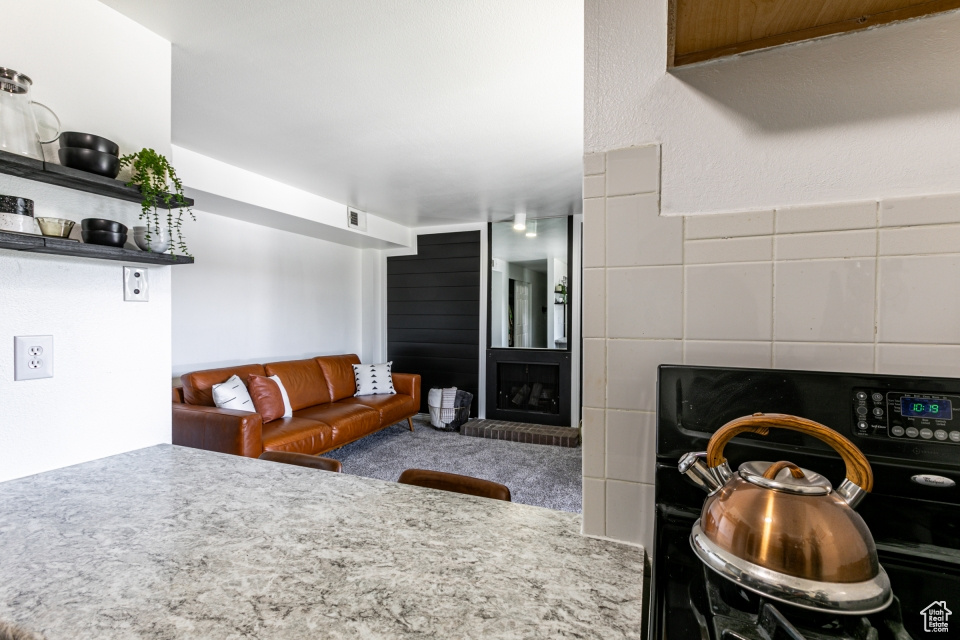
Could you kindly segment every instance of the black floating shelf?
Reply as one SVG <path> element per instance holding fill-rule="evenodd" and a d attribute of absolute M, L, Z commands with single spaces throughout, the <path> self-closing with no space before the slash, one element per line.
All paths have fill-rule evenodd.
<path fill-rule="evenodd" d="M 33 180 L 126 201 L 140 203 L 143 197 L 139 188 L 129 186 L 122 181 L 52 163 L 46 163 L 42 161 L 0 150 L 0 173 L 12 175 Z M 184 198 L 182 205 L 188 207 L 194 206 L 194 199 Z M 160 201 L 157 208 L 173 208 L 179 205 L 175 202 L 168 206 Z"/>
<path fill-rule="evenodd" d="M 164 254 L 98 245 L 56 238 L 0 231 L 0 249 L 6 249 L 29 252 L 138 263 L 147 264 L 168 265 L 191 264 L 195 262 L 193 257 Z"/>

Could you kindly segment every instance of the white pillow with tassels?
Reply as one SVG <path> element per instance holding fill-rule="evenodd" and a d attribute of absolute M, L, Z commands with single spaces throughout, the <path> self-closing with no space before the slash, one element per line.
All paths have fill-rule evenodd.
<path fill-rule="evenodd" d="M 386 363 L 371 365 L 353 365 L 357 390 L 354 396 L 375 395 L 389 395 L 396 394 L 392 379 L 392 361 Z"/>

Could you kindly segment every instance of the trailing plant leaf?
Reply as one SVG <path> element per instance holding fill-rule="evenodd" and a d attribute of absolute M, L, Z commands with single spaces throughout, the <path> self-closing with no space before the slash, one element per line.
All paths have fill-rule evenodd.
<path fill-rule="evenodd" d="M 128 185 L 138 187 L 142 194 L 140 219 L 146 223 L 146 241 L 149 246 L 151 239 L 151 229 L 160 229 L 161 225 L 158 205 L 162 205 L 167 210 L 166 225 L 173 247 L 177 249 L 184 255 L 192 257 L 188 250 L 182 235 L 182 228 L 184 213 L 188 213 L 192 221 L 196 219 L 192 209 L 184 204 L 185 200 L 182 183 L 166 157 L 149 148 L 145 148 L 136 153 L 120 157 L 120 168 L 132 166 L 132 174 Z"/>

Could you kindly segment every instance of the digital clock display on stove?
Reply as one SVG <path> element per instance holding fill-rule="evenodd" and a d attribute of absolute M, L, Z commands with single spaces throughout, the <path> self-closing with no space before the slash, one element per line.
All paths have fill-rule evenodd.
<path fill-rule="evenodd" d="M 912 417 L 927 418 L 943 420 L 950 420 L 952 417 L 952 408 L 950 400 L 944 399 L 919 398 L 907 396 L 903 396 L 900 401 L 901 407 L 901 414 L 905 417 Z"/>

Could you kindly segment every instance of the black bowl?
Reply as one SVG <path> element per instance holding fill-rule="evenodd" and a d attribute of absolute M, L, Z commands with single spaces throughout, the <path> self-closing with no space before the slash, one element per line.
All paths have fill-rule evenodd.
<path fill-rule="evenodd" d="M 126 244 L 127 237 L 127 233 L 117 233 L 105 231 L 87 230 L 81 230 L 81 236 L 84 243 L 118 247 L 122 248 Z"/>
<path fill-rule="evenodd" d="M 81 221 L 81 229 L 87 231 L 103 231 L 121 234 L 127 234 L 128 228 L 121 223 L 106 219 L 88 218 Z"/>
<path fill-rule="evenodd" d="M 105 138 L 91 134 L 76 132 L 64 132 L 59 135 L 60 147 L 65 148 L 80 148 L 93 150 L 109 154 L 115 156 L 119 156 L 119 146 L 115 143 Z"/>
<path fill-rule="evenodd" d="M 34 204 L 33 200 L 14 196 L 0 195 L 0 212 L 29 216 L 31 218 L 34 214 Z"/>
<path fill-rule="evenodd" d="M 119 158 L 109 154 L 89 149 L 79 148 L 61 147 L 58 152 L 59 159 L 62 165 L 80 170 L 105 176 L 111 178 L 116 178 L 120 169 Z"/>

